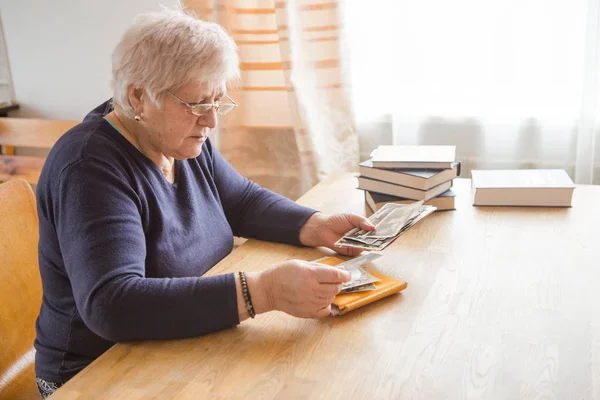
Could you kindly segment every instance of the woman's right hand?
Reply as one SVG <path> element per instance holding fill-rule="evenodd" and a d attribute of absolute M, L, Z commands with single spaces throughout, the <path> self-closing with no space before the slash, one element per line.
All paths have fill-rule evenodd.
<path fill-rule="evenodd" d="M 351 276 L 347 271 L 330 266 L 298 260 L 289 260 L 274 266 L 259 273 L 253 281 L 248 283 L 253 302 L 257 313 L 273 310 L 279 310 L 294 316 L 304 318 L 322 318 L 330 315 L 332 302 L 341 289 L 341 284 L 350 280 Z"/>

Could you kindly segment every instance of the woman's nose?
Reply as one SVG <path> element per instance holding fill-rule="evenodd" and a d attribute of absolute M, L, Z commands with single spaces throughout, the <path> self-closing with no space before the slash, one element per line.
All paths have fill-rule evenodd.
<path fill-rule="evenodd" d="M 215 108 L 213 107 L 204 115 L 198 119 L 198 124 L 209 127 L 211 129 L 215 128 L 217 124 L 217 114 Z"/>

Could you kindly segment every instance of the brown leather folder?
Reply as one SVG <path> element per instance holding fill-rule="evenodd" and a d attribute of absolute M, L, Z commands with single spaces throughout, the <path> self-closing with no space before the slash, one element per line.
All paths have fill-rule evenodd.
<path fill-rule="evenodd" d="M 368 270 L 370 274 L 381 280 L 375 283 L 376 290 L 341 294 L 336 296 L 332 305 L 332 311 L 334 315 L 342 315 L 368 304 L 372 303 L 380 299 L 402 291 L 407 288 L 407 282 L 394 279 L 379 273 L 372 270 Z M 318 260 L 319 263 L 334 266 L 344 261 L 344 260 L 334 257 L 328 257 Z"/>

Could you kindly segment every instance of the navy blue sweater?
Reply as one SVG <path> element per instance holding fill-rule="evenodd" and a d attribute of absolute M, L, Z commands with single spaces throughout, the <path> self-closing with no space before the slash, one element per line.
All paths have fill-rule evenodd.
<path fill-rule="evenodd" d="M 200 277 L 233 250 L 233 235 L 299 245 L 299 229 L 314 212 L 261 187 L 239 175 L 207 140 L 198 158 L 175 162 L 175 183 L 169 184 L 158 167 L 140 152 L 102 117 L 111 110 L 105 102 L 87 115 L 83 122 L 66 133 L 57 143 L 49 154 L 37 187 L 37 196 L 40 232 L 39 263 L 43 287 L 43 302 L 36 326 L 36 375 L 45 380 L 63 384 L 118 341 L 185 338 L 196 336 L 234 326 L 239 323 L 234 274 Z"/>

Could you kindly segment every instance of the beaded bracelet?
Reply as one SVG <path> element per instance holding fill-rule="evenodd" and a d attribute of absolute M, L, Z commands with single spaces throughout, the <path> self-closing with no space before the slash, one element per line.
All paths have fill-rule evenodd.
<path fill-rule="evenodd" d="M 242 287 L 242 291 L 246 308 L 251 318 L 255 318 L 256 315 L 247 283 L 245 273 L 241 271 L 239 271 L 239 276 Z"/>

